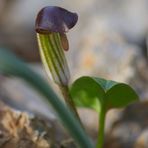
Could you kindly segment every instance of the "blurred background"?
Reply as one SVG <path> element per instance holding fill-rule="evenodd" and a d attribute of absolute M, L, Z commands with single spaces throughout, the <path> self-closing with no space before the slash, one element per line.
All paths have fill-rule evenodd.
<path fill-rule="evenodd" d="M 67 34 L 69 39 L 70 49 L 66 54 L 71 72 L 71 82 L 83 75 L 92 75 L 130 84 L 136 90 L 140 97 L 141 102 L 130 106 L 123 110 L 114 110 L 109 112 L 106 125 L 106 148 L 125 148 L 129 147 L 140 148 L 144 148 L 148 147 L 147 138 L 148 140 L 148 57 L 148 21 L 147 17 L 148 11 L 148 0 L 80 0 L 71 1 L 67 0 L 0 0 L 0 48 L 6 48 L 10 50 L 27 62 L 30 67 L 43 76 L 47 78 L 41 63 L 40 60 L 34 27 L 35 19 L 38 12 L 42 7 L 49 5 L 57 5 L 78 13 L 79 17 L 77 25 Z M 39 113 L 49 118 L 55 118 L 51 110 L 47 107 L 46 103 L 41 101 L 41 97 L 22 81 L 16 78 L 9 78 L 0 74 L 0 99 L 6 103 L 18 109 L 25 110 L 32 112 Z M 97 115 L 93 112 L 89 110 L 81 109 L 80 112 L 81 117 L 93 136 L 95 135 L 97 130 Z M 88 120 L 88 114 L 90 114 L 90 118 Z M 49 109 L 52 114 L 49 114 Z"/>

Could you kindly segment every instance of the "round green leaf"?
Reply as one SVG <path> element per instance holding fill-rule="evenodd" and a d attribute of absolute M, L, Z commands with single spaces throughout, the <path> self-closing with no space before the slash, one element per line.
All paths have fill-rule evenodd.
<path fill-rule="evenodd" d="M 106 111 L 112 108 L 119 108 L 124 107 L 129 104 L 133 102 L 138 100 L 138 96 L 134 90 L 129 86 L 127 84 L 115 82 L 116 81 L 106 80 L 101 78 L 85 76 L 76 80 L 72 85 L 70 92 L 76 106 L 81 107 L 85 107 L 89 108 L 94 109 L 98 112 L 100 111 L 100 107 L 102 107 L 102 106 L 106 108 Z"/>
<path fill-rule="evenodd" d="M 71 88 L 70 91 L 71 94 L 75 104 L 80 107 L 84 107 L 93 109 L 97 111 L 98 113 L 100 110 L 101 105 L 103 102 L 103 98 L 105 94 L 104 90 L 103 89 L 93 78 L 86 76 L 84 77 L 82 77 L 78 79 L 73 83 Z"/>
<path fill-rule="evenodd" d="M 127 106 L 129 104 L 134 102 L 138 100 L 138 96 L 134 90 L 129 86 L 127 84 L 121 83 L 119 83 L 115 85 L 106 92 L 105 97 L 105 102 L 107 109 L 112 108 L 119 108 Z"/>

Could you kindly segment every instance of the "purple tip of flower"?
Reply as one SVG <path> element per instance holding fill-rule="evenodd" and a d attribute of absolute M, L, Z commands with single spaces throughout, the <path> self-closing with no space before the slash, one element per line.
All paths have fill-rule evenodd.
<path fill-rule="evenodd" d="M 37 16 L 36 21 L 35 28 L 37 33 L 47 34 L 50 33 L 54 32 L 65 33 L 70 29 L 76 25 L 78 19 L 78 15 L 75 13 L 73 13 L 63 8 L 55 6 L 49 6 L 47 7 L 43 7 L 45 8 L 41 9 Z"/>

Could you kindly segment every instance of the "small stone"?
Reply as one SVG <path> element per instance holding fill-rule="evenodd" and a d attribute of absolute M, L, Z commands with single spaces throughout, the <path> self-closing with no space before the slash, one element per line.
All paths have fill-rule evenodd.
<path fill-rule="evenodd" d="M 11 108 L 8 107 L 0 102 L 1 109 L 0 112 L 0 147 L 7 148 L 29 148 L 48 148 L 50 147 L 50 143 L 43 137 L 45 136 L 39 136 L 39 134 L 36 134 L 36 130 L 38 130 L 37 128 L 35 131 L 31 125 L 31 121 L 28 114 L 24 112 L 22 112 L 16 111 Z"/>
<path fill-rule="evenodd" d="M 148 129 L 145 129 L 140 135 L 137 139 L 135 143 L 135 147 L 133 148 L 148 148 Z"/>

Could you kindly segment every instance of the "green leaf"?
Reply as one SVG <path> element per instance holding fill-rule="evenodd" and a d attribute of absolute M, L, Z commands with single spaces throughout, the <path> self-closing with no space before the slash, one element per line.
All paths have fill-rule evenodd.
<path fill-rule="evenodd" d="M 116 82 L 111 80 L 106 80 L 102 78 L 92 77 L 104 90 L 106 92 L 115 85 L 119 83 Z"/>
<path fill-rule="evenodd" d="M 75 140 L 79 146 L 80 147 L 93 148 L 92 142 L 91 141 L 87 135 L 84 130 L 79 123 L 75 118 L 75 116 L 70 112 L 69 108 L 67 108 L 58 96 L 53 90 L 47 83 L 44 79 L 43 79 L 36 73 L 29 68 L 25 63 L 20 60 L 13 54 L 9 52 L 4 49 L 0 49 L 0 73 L 4 73 L 10 75 L 19 77 L 23 79 L 36 90 L 50 103 L 55 110 L 59 118 L 67 129 L 71 135 Z"/>
<path fill-rule="evenodd" d="M 89 77 L 85 76 L 87 77 L 82 77 L 76 80 L 73 84 L 70 90 L 70 92 L 72 96 L 73 100 L 77 106 L 81 107 L 85 107 L 93 109 L 97 111 L 98 112 L 100 112 L 100 109 L 105 93 L 102 87 L 100 86 L 102 85 L 98 85 L 98 84 L 93 78 Z"/>
<path fill-rule="evenodd" d="M 100 78 L 85 76 L 78 79 L 73 83 L 71 87 L 70 92 L 75 103 L 78 107 L 85 107 L 93 109 L 97 111 L 98 112 L 100 112 L 100 109 L 103 105 L 106 109 L 106 111 L 110 109 L 111 108 L 119 108 L 124 107 L 129 104 L 133 102 L 138 100 L 138 96 L 134 90 L 129 86 L 127 84 L 115 82 L 116 81 L 107 80 Z"/>
<path fill-rule="evenodd" d="M 105 99 L 106 106 L 108 109 L 111 108 L 119 108 L 127 106 L 127 105 L 136 101 L 138 101 L 138 96 L 134 90 L 129 86 L 127 84 L 121 83 L 119 83 L 115 85 L 110 89 L 106 92 Z"/>

